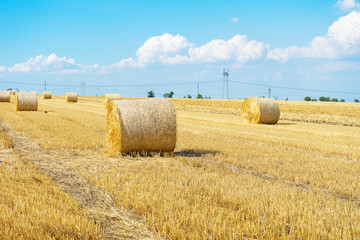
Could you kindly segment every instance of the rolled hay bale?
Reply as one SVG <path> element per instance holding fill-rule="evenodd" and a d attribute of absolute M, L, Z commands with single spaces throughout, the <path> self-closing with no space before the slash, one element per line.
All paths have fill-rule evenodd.
<path fill-rule="evenodd" d="M 18 90 L 12 90 L 11 94 L 14 95 L 16 95 L 17 91 Z"/>
<path fill-rule="evenodd" d="M 48 91 L 43 91 L 42 94 L 42 99 L 52 99 L 52 93 Z"/>
<path fill-rule="evenodd" d="M 166 152 L 173 153 L 176 143 L 176 118 L 175 109 L 172 103 L 167 99 L 143 99 L 141 100 L 114 100 L 109 103 L 107 110 L 107 150 L 109 156 L 119 156 L 119 154 L 132 153 L 151 153 L 155 152 L 159 153 Z"/>
<path fill-rule="evenodd" d="M 37 95 L 33 93 L 29 93 L 25 92 L 26 93 L 20 92 L 15 95 L 15 110 L 18 111 L 37 111 L 38 102 L 37 99 Z"/>
<path fill-rule="evenodd" d="M 73 92 L 66 92 L 65 97 L 65 101 L 68 102 L 77 102 L 78 100 L 78 94 Z"/>
<path fill-rule="evenodd" d="M 34 93 L 36 95 L 39 93 L 36 91 L 30 91 L 30 93 Z"/>
<path fill-rule="evenodd" d="M 241 116 L 245 123 L 262 124 L 275 124 L 278 122 L 280 115 L 280 111 L 279 107 L 277 103 L 274 99 L 270 98 L 262 98 L 248 97 L 243 103 L 241 107 Z"/>
<path fill-rule="evenodd" d="M 11 92 L 7 91 L 0 91 L 0 102 L 10 102 L 11 98 Z"/>
<path fill-rule="evenodd" d="M 109 103 L 111 102 L 109 101 L 116 100 L 120 100 L 121 98 L 120 94 L 104 94 L 103 99 L 103 103 L 105 108 L 107 108 Z"/>

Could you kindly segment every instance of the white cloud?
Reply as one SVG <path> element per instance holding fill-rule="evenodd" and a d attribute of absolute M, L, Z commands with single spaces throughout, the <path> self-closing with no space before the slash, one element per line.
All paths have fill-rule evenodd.
<path fill-rule="evenodd" d="M 235 23 L 239 21 L 240 20 L 236 17 L 235 17 L 231 19 L 230 18 L 230 22 L 234 22 Z"/>
<path fill-rule="evenodd" d="M 336 8 L 338 8 L 343 11 L 347 11 L 355 9 L 360 9 L 360 4 L 354 0 L 338 0 L 336 4 L 335 5 Z"/>
<path fill-rule="evenodd" d="M 360 53 L 360 12 L 354 11 L 343 17 L 341 17 L 330 26 L 326 36 L 318 36 L 313 39 L 308 47 L 299 47 L 295 45 L 290 47 L 273 49 L 269 52 L 267 56 L 270 59 L 281 61 L 286 61 L 292 57 L 321 58 L 334 59 L 346 55 L 352 55 Z"/>
<path fill-rule="evenodd" d="M 261 58 L 268 47 L 269 46 L 261 42 L 247 40 L 246 36 L 240 35 L 235 36 L 229 40 L 215 39 L 197 48 L 194 43 L 189 43 L 187 39 L 179 34 L 175 36 L 167 33 L 163 35 L 150 38 L 136 51 L 137 58 L 128 58 L 112 65 L 112 67 L 124 68 L 131 67 L 144 67 L 150 64 L 160 63 L 163 64 L 178 64 L 201 63 L 210 63 L 226 61 L 231 61 L 241 63 Z"/>
<path fill-rule="evenodd" d="M 98 64 L 90 65 L 83 65 L 76 63 L 74 59 L 64 57 L 60 58 L 54 53 L 46 57 L 42 55 L 39 55 L 34 58 L 30 58 L 27 62 L 16 64 L 14 66 L 7 68 L 8 72 L 14 72 L 12 73 L 23 72 L 37 72 L 58 73 L 66 74 L 75 73 L 82 73 L 100 68 Z"/>

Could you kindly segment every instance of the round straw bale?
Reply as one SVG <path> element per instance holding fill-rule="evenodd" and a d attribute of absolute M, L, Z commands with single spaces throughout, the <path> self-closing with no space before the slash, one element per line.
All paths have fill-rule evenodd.
<path fill-rule="evenodd" d="M 33 93 L 29 93 L 25 92 L 26 93 L 20 92 L 15 95 L 15 110 L 18 111 L 37 111 L 38 102 L 37 99 L 37 95 Z"/>
<path fill-rule="evenodd" d="M 52 93 L 48 91 L 43 91 L 42 94 L 42 99 L 52 99 Z"/>
<path fill-rule="evenodd" d="M 8 91 L 0 91 L 0 102 L 10 102 L 11 97 L 11 93 Z"/>
<path fill-rule="evenodd" d="M 103 103 L 105 108 L 107 108 L 110 101 L 115 100 L 119 100 L 121 99 L 120 94 L 104 94 L 103 99 Z"/>
<path fill-rule="evenodd" d="M 78 94 L 73 92 L 66 92 L 65 97 L 65 101 L 68 102 L 77 102 L 78 100 Z"/>
<path fill-rule="evenodd" d="M 142 152 L 173 152 L 176 144 L 176 118 L 175 109 L 172 104 L 168 99 L 144 99 L 142 100 L 115 100 L 110 102 L 107 111 L 107 144 L 109 156 L 117 156 L 121 153 Z"/>
<path fill-rule="evenodd" d="M 18 90 L 12 90 L 12 95 L 16 95 L 17 91 Z"/>
<path fill-rule="evenodd" d="M 37 95 L 37 91 L 30 91 L 30 93 L 33 93 Z"/>
<path fill-rule="evenodd" d="M 241 114 L 242 118 L 246 123 L 261 124 L 275 124 L 278 122 L 280 115 L 280 111 L 279 107 L 277 103 L 274 99 L 270 98 L 260 98 L 248 97 L 243 103 L 241 107 Z"/>

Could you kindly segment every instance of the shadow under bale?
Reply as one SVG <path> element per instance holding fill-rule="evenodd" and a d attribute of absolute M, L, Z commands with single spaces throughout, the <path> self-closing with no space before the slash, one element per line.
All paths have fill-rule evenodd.
<path fill-rule="evenodd" d="M 221 153 L 218 151 L 209 150 L 191 149 L 185 149 L 185 150 L 177 152 L 174 153 L 174 156 L 192 157 L 200 157 L 212 155 L 210 156 L 216 156 L 214 155 Z"/>

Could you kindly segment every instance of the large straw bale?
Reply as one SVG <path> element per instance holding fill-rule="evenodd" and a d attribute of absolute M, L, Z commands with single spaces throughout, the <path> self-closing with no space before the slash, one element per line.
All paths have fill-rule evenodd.
<path fill-rule="evenodd" d="M 37 99 L 37 95 L 33 93 L 21 92 L 20 92 L 15 95 L 15 110 L 18 111 L 37 111 L 38 102 Z"/>
<path fill-rule="evenodd" d="M 73 92 L 66 92 L 65 97 L 65 101 L 68 102 L 77 102 L 78 100 L 78 94 Z"/>
<path fill-rule="evenodd" d="M 166 152 L 173 153 L 176 143 L 176 118 L 175 109 L 172 104 L 168 99 L 144 99 L 140 100 L 115 100 L 110 102 L 107 111 L 107 136 L 108 152 L 109 156 L 118 156 L 119 154 L 139 152 L 141 153 Z"/>
<path fill-rule="evenodd" d="M 120 94 L 104 94 L 103 99 L 103 103 L 105 108 L 107 108 L 110 101 L 115 100 L 120 100 L 121 98 Z"/>
<path fill-rule="evenodd" d="M 43 91 L 42 94 L 42 99 L 52 99 L 52 93 L 48 91 Z"/>
<path fill-rule="evenodd" d="M 10 102 L 11 96 L 11 92 L 7 91 L 0 91 L 0 102 Z"/>
<path fill-rule="evenodd" d="M 33 93 L 37 95 L 39 93 L 36 91 L 30 91 L 30 93 Z"/>
<path fill-rule="evenodd" d="M 277 103 L 274 99 L 270 98 L 260 98 L 248 97 L 243 103 L 241 107 L 241 114 L 242 118 L 246 123 L 261 124 L 275 124 L 278 122 L 280 115 L 280 111 L 279 107 Z"/>

